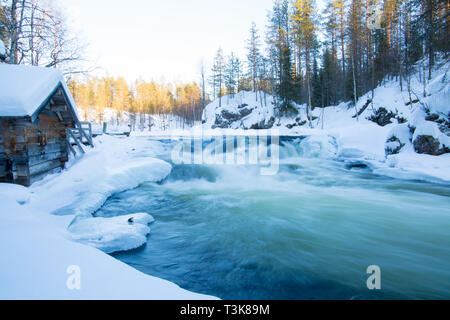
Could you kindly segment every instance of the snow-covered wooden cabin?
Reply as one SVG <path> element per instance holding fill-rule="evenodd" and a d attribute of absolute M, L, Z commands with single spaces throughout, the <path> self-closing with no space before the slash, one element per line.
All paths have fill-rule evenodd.
<path fill-rule="evenodd" d="M 62 75 L 58 70 L 28 66 L 0 64 L 0 182 L 16 183 L 27 186 L 49 174 L 63 169 L 68 160 L 70 151 L 74 152 L 71 142 L 68 142 L 68 136 L 73 135 L 74 130 L 79 130 L 79 135 L 86 135 L 78 118 L 75 103 Z"/>

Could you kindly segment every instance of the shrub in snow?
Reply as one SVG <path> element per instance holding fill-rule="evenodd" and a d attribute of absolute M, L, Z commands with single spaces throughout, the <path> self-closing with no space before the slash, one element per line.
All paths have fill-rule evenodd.
<path fill-rule="evenodd" d="M 301 122 L 301 118 L 297 117 L 295 120 L 295 122 L 286 124 L 286 127 L 289 129 L 291 129 L 295 127 L 299 127 L 304 125 L 308 122 L 306 120 L 302 121 Z"/>
<path fill-rule="evenodd" d="M 385 152 L 386 150 L 386 155 L 398 154 L 405 145 L 405 144 L 400 141 L 401 140 L 396 137 L 392 137 L 387 140 L 386 145 Z"/>
<path fill-rule="evenodd" d="M 392 128 L 388 135 L 387 140 L 385 146 L 385 150 L 386 156 L 394 154 L 398 154 L 407 144 L 410 144 L 411 138 L 411 134 L 410 129 L 407 123 L 403 123 Z"/>
<path fill-rule="evenodd" d="M 391 119 L 396 117 L 396 115 L 392 112 L 382 107 L 377 110 L 376 110 L 374 114 L 367 118 L 369 120 L 376 123 L 381 126 L 385 126 L 392 123 Z"/>
<path fill-rule="evenodd" d="M 261 122 L 254 124 L 249 128 L 251 129 L 268 129 L 272 128 L 275 123 L 276 120 L 275 117 L 271 117 L 267 122 L 264 120 L 261 121 Z"/>

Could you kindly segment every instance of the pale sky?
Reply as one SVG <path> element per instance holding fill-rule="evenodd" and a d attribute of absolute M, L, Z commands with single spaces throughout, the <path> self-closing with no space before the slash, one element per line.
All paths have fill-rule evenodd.
<path fill-rule="evenodd" d="M 273 0 L 134 0 L 121 1 L 113 0 L 60 0 L 80 31 L 80 35 L 89 42 L 90 52 L 89 56 L 101 67 L 112 76 L 123 76 L 130 82 L 141 76 L 146 80 L 151 80 L 182 81 L 199 80 L 200 61 L 204 57 L 209 71 L 211 61 L 220 45 L 226 54 L 233 51 L 245 60 L 245 46 L 252 20 L 256 23 L 259 30 L 263 31 L 267 23 L 267 11 L 272 8 Z"/>

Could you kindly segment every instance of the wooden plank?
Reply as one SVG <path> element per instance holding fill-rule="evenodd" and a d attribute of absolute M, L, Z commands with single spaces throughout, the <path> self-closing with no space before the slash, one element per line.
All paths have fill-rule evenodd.
<path fill-rule="evenodd" d="M 61 168 L 63 165 L 59 159 L 57 160 L 52 160 L 48 161 L 32 166 L 29 167 L 29 172 L 31 177 L 32 176 L 38 174 L 43 173 L 56 168 Z"/>
<path fill-rule="evenodd" d="M 25 154 L 12 154 L 14 155 L 10 155 L 9 158 L 14 164 L 19 165 L 27 165 L 28 163 L 28 156 Z"/>
<path fill-rule="evenodd" d="M 72 129 L 68 129 L 68 133 L 69 137 L 71 137 L 74 141 L 80 150 L 82 154 L 83 153 L 84 154 L 85 152 L 81 145 L 80 141 L 75 137 L 72 131 Z"/>
<path fill-rule="evenodd" d="M 54 105 L 56 106 L 52 106 L 51 110 L 54 112 L 67 112 L 68 110 L 66 105 Z"/>
<path fill-rule="evenodd" d="M 29 187 L 31 185 L 30 181 L 30 177 L 28 176 L 18 176 L 14 178 L 14 181 L 10 181 L 16 184 L 22 185 L 26 187 Z"/>
<path fill-rule="evenodd" d="M 85 131 L 85 129 L 81 128 L 80 127 L 80 131 L 83 137 L 84 136 L 86 138 L 87 142 L 91 147 L 92 148 L 94 147 L 92 139 L 92 136 L 88 136 Z M 81 139 L 82 141 L 82 138 Z"/>
<path fill-rule="evenodd" d="M 38 118 L 40 123 L 41 121 L 50 122 L 59 122 L 59 119 L 56 117 L 51 116 L 49 115 L 45 115 L 41 113 Z"/>
<path fill-rule="evenodd" d="M 32 166 L 40 164 L 51 160 L 55 160 L 57 159 L 61 161 L 62 161 L 63 155 L 64 155 L 63 152 L 59 151 L 58 152 L 54 152 L 42 154 L 43 155 L 30 156 L 28 160 L 29 165 Z"/>
<path fill-rule="evenodd" d="M 93 149 L 94 146 L 92 136 L 92 124 L 89 122 L 80 122 L 80 128 L 83 135 L 86 139 L 89 144 Z"/>
<path fill-rule="evenodd" d="M 6 163 L 2 162 L 0 164 L 0 176 L 6 176 L 7 173 L 6 168 L 6 166 L 7 168 Z"/>
<path fill-rule="evenodd" d="M 17 176 L 29 176 L 29 169 L 27 164 L 19 165 L 16 164 L 16 167 L 14 171 Z"/>
<path fill-rule="evenodd" d="M 67 141 L 67 145 L 70 151 L 70 153 L 71 151 L 73 155 L 76 156 L 77 153 L 76 152 L 72 145 L 69 141 Z"/>
<path fill-rule="evenodd" d="M 32 156 L 41 155 L 45 153 L 52 152 L 63 151 L 64 149 L 63 141 L 59 141 L 61 142 L 57 142 L 48 144 L 44 147 L 43 147 L 36 145 L 28 146 L 28 156 Z"/>

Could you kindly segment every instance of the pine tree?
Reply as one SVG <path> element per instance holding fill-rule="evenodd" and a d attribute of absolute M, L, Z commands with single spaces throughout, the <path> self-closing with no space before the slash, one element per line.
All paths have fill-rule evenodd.
<path fill-rule="evenodd" d="M 224 82 L 226 90 L 226 94 L 230 94 L 233 98 L 235 96 L 234 95 L 237 91 L 236 87 L 238 83 L 238 76 L 237 72 L 239 72 L 236 67 L 236 61 L 237 57 L 234 53 L 230 53 L 232 54 L 228 57 L 224 72 Z"/>
<path fill-rule="evenodd" d="M 224 74 L 225 68 L 225 62 L 223 54 L 223 49 L 219 48 L 214 59 L 214 62 L 212 70 L 213 84 L 214 92 L 218 94 L 219 100 L 219 107 L 221 107 L 222 98 L 223 94 Z"/>
<path fill-rule="evenodd" d="M 276 95 L 275 103 L 281 115 L 287 115 L 299 112 L 292 106 L 292 102 L 295 95 L 293 83 L 292 49 L 291 47 L 289 13 L 289 4 L 288 0 L 275 0 L 273 10 L 269 16 L 269 28 L 266 36 L 269 47 L 269 53 L 271 60 L 272 85 L 275 89 Z"/>
<path fill-rule="evenodd" d="M 311 60 L 314 49 L 317 45 L 316 32 L 316 27 L 314 19 L 314 14 L 315 6 L 313 0 L 293 0 L 293 10 L 291 17 L 293 24 L 293 31 L 295 35 L 298 48 L 303 51 L 304 55 L 306 88 L 307 98 L 307 116 L 311 127 L 312 125 L 312 99 L 311 66 Z"/>
<path fill-rule="evenodd" d="M 346 64 L 345 53 L 346 55 L 345 46 L 345 18 L 346 0 L 333 0 L 332 4 L 338 16 L 339 30 L 339 36 L 341 51 L 342 78 L 341 82 L 342 84 L 342 90 L 341 95 L 344 100 L 345 98 L 345 94 L 346 70 Z"/>
<path fill-rule="evenodd" d="M 250 37 L 247 44 L 247 48 L 248 52 L 247 56 L 248 72 L 248 77 L 252 78 L 253 86 L 253 91 L 256 93 L 258 88 L 257 87 L 258 74 L 260 57 L 260 37 L 255 23 L 253 22 L 250 29 Z M 257 95 L 255 93 L 256 101 L 258 100 Z"/>

